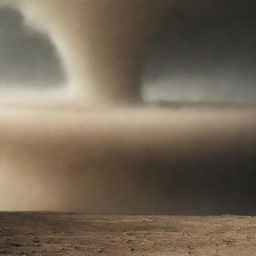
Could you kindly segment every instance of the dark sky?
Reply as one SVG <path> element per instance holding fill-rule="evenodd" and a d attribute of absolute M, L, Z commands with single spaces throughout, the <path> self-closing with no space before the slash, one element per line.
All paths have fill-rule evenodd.
<path fill-rule="evenodd" d="M 222 101 L 246 101 L 255 102 L 256 96 L 256 46 L 256 21 L 253 8 L 248 8 L 249 1 L 232 2 L 224 1 L 223 6 L 213 5 L 193 13 L 187 14 L 181 11 L 177 13 L 166 22 L 155 36 L 149 56 L 144 76 L 144 91 L 147 98 L 154 99 L 161 98 L 167 100 L 188 100 L 203 101 L 207 100 Z"/>

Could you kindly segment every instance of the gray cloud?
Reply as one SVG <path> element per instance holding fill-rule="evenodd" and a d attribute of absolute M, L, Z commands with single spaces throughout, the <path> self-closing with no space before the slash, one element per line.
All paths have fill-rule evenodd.
<path fill-rule="evenodd" d="M 23 18 L 21 14 L 14 10 L 3 8 L 0 11 L 0 38 L 1 36 L 0 45 L 0 86 L 4 89 L 31 88 L 53 87 L 64 83 L 65 78 L 60 61 L 57 56 L 54 46 L 48 38 L 39 33 L 27 28 L 23 22 Z"/>
<path fill-rule="evenodd" d="M 256 55 L 255 46 L 256 41 L 255 30 L 256 23 L 255 16 L 250 15 L 240 14 L 240 15 L 224 19 L 208 20 L 210 18 L 191 19 L 193 20 L 181 19 L 178 15 L 170 27 L 168 22 L 157 35 L 148 60 L 144 77 L 144 93 L 146 98 L 182 101 L 190 100 L 197 101 L 229 101 L 248 102 L 255 103 L 256 98 L 255 73 L 256 66 L 255 59 Z"/>

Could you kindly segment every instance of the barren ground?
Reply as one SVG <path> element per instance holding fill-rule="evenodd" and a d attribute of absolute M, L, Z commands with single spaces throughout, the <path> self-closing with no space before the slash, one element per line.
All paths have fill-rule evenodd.
<path fill-rule="evenodd" d="M 95 215 L 64 213 L 0 213 L 0 255 L 40 255 L 44 256 L 71 255 L 81 255 L 85 256 L 90 255 L 119 256 L 132 255 L 136 256 L 151 255 L 161 256 L 170 255 L 199 255 L 203 256 L 244 255 L 256 255 L 256 217 L 221 216 L 215 217 L 194 217 L 172 216 L 125 216 L 103 215 Z"/>

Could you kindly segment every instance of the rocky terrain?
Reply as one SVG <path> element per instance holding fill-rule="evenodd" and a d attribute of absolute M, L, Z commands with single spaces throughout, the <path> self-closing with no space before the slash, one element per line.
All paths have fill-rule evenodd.
<path fill-rule="evenodd" d="M 256 217 L 250 217 L 228 216 L 206 217 L 172 216 L 126 216 L 104 215 L 93 215 L 73 213 L 9 213 L 5 212 L 0 214 L 0 255 L 31 255 L 54 256 L 60 255 L 85 256 L 101 255 L 106 256 L 124 256 L 128 255 L 141 256 L 156 256 L 175 255 L 179 256 L 192 255 L 204 256 L 249 255 L 255 255 L 256 245 Z"/>

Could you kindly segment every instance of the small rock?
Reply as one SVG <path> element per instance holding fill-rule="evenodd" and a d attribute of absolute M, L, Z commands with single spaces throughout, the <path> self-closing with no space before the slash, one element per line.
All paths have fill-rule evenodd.
<path fill-rule="evenodd" d="M 100 249 L 98 249 L 97 252 L 100 253 L 105 253 L 106 251 L 102 248 Z"/>
<path fill-rule="evenodd" d="M 11 243 L 10 246 L 15 247 L 21 247 L 23 245 L 16 243 Z"/>
<path fill-rule="evenodd" d="M 126 234 L 130 236 L 134 236 L 136 234 L 133 232 L 127 232 Z"/>

